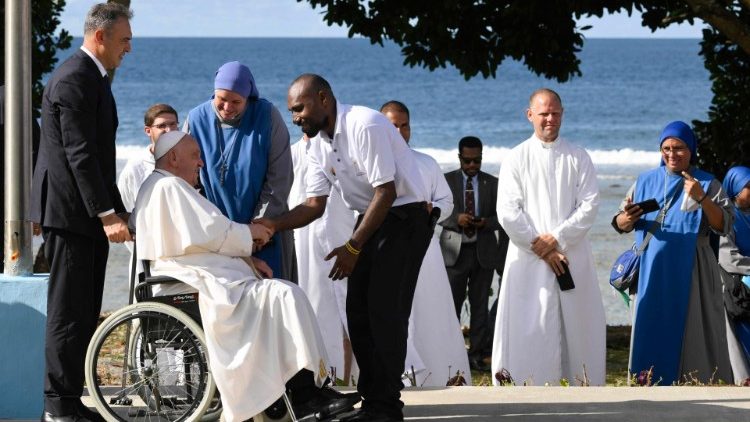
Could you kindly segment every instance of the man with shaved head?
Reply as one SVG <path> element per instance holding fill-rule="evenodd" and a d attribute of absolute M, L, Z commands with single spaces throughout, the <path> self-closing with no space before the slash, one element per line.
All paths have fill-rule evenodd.
<path fill-rule="evenodd" d="M 379 112 L 365 107 L 348 105 L 337 102 L 329 83 L 317 74 L 302 74 L 290 85 L 287 99 L 294 123 L 310 138 L 306 201 L 277 218 L 258 220 L 273 230 L 284 230 L 304 226 L 322 215 L 331 189 L 338 189 L 345 204 L 360 215 L 350 240 L 330 251 L 326 259 L 335 259 L 329 277 L 336 280 L 348 277 L 346 312 L 352 346 L 360 371 L 357 387 L 363 398 L 362 408 L 340 421 L 384 421 L 403 420 L 402 403 L 400 399 L 409 319 L 418 273 L 430 239 L 429 216 L 431 209 L 414 157 L 392 123 Z"/>
<path fill-rule="evenodd" d="M 511 240 L 507 254 L 502 285 L 500 291 L 492 360 L 493 374 L 507 370 L 518 385 L 543 385 L 564 380 L 587 380 L 590 385 L 603 385 L 605 381 L 605 317 L 591 248 L 587 235 L 596 218 L 599 198 L 595 169 L 587 152 L 559 136 L 563 113 L 560 95 L 549 89 L 540 89 L 531 94 L 527 117 L 535 130 L 532 136 L 511 150 L 500 169 L 497 208 L 498 219 Z"/>

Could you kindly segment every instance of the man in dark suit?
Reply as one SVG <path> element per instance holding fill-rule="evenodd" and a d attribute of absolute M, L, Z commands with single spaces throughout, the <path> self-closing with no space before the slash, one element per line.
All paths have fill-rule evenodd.
<path fill-rule="evenodd" d="M 497 178 L 481 171 L 482 145 L 480 138 L 468 136 L 461 139 L 459 143 L 459 156 L 461 168 L 444 174 L 453 194 L 454 208 L 449 218 L 440 223 L 444 227 L 439 239 L 452 291 L 456 313 L 459 318 L 468 287 L 468 296 L 470 308 L 470 335 L 469 362 L 472 369 L 481 370 L 489 369 L 483 358 L 491 355 L 492 337 L 492 324 L 488 316 L 488 300 L 494 271 L 501 266 L 501 255 L 498 245 L 498 231 L 503 231 L 496 216 L 496 203 L 498 184 Z"/>
<path fill-rule="evenodd" d="M 130 240 L 126 223 L 119 215 L 124 209 L 116 184 L 115 135 L 118 122 L 115 102 L 111 92 L 107 72 L 118 67 L 124 55 L 130 51 L 131 32 L 129 20 L 133 14 L 127 9 L 115 3 L 94 5 L 86 16 L 83 46 L 55 70 L 45 88 L 42 103 L 42 124 L 40 149 L 33 179 L 31 211 L 31 220 L 41 224 L 46 243 L 45 252 L 50 264 L 45 353 L 44 421 L 58 421 L 101 420 L 101 416 L 83 406 L 80 400 L 82 394 L 86 348 L 95 330 L 101 306 L 105 271 L 108 254 L 108 240 L 115 242 Z"/>

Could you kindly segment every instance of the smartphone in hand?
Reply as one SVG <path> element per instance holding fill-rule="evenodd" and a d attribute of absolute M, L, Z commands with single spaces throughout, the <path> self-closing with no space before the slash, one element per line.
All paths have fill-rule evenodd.
<path fill-rule="evenodd" d="M 570 290 L 576 288 L 567 264 L 563 261 L 560 262 L 564 270 L 562 274 L 556 276 L 561 291 Z"/>
<path fill-rule="evenodd" d="M 643 214 L 646 214 L 651 212 L 656 211 L 660 208 L 658 202 L 653 198 L 640 202 L 632 204 L 632 206 L 639 206 L 640 208 L 643 212 Z"/>

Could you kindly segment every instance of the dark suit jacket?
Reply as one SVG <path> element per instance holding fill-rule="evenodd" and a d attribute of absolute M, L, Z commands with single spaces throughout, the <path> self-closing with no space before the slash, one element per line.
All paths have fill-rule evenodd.
<path fill-rule="evenodd" d="M 499 223 L 496 212 L 498 181 L 496 177 L 480 171 L 478 175 L 478 193 L 479 197 L 478 216 L 487 219 L 485 227 L 477 233 L 477 256 L 480 267 L 488 269 L 498 269 L 502 271 L 505 256 L 500 252 L 499 239 L 502 235 L 507 238 Z M 460 252 L 462 233 L 457 221 L 457 215 L 464 212 L 464 181 L 462 171 L 459 169 L 445 174 L 446 180 L 453 194 L 454 207 L 451 215 L 441 223 L 443 230 L 440 237 L 440 244 L 446 266 L 454 265 Z"/>
<path fill-rule="evenodd" d="M 102 76 L 93 60 L 83 51 L 79 50 L 54 71 L 45 89 L 42 101 L 42 122 L 40 149 L 33 177 L 31 212 L 31 220 L 39 223 L 44 227 L 62 229 L 86 236 L 94 237 L 103 235 L 103 227 L 97 214 L 114 208 L 117 213 L 125 211 L 116 183 L 115 135 L 118 124 L 116 107 L 108 82 Z"/>

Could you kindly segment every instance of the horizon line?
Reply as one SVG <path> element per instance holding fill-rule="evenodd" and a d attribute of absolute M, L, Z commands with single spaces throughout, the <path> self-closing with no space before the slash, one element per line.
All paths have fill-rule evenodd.
<path fill-rule="evenodd" d="M 180 39 L 312 39 L 356 39 L 369 40 L 369 38 L 361 36 L 348 37 L 346 36 L 251 36 L 239 36 L 217 35 L 206 36 L 196 35 L 134 35 L 133 40 L 141 38 Z M 642 36 L 596 36 L 588 37 L 584 35 L 584 39 L 589 40 L 595 39 L 600 40 L 702 40 L 702 37 L 682 37 L 678 36 L 674 37 Z M 70 35 L 74 38 L 83 38 L 83 35 Z M 383 41 L 394 43 L 390 38 Z"/>

